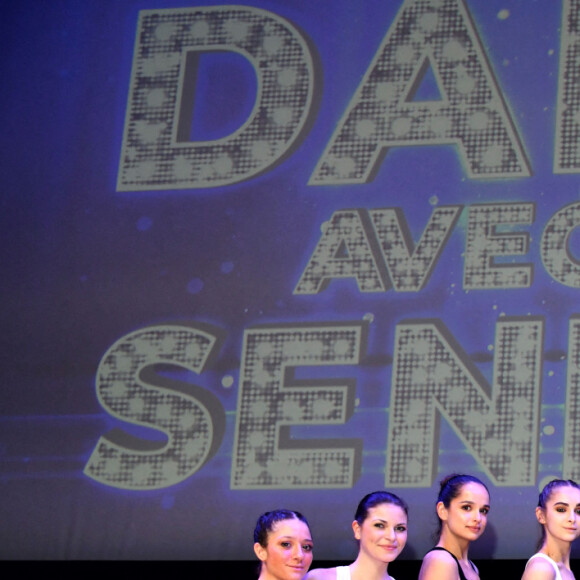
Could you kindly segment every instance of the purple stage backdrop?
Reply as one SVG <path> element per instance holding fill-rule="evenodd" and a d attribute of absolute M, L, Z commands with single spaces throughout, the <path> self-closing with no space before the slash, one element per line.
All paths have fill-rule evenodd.
<path fill-rule="evenodd" d="M 251 560 L 253 523 L 259 513 L 279 506 L 301 510 L 311 521 L 317 559 L 350 559 L 356 551 L 350 527 L 357 500 L 370 491 L 387 487 L 410 504 L 409 541 L 402 558 L 420 559 L 432 544 L 438 480 L 454 470 L 475 474 L 489 485 L 492 504 L 487 531 L 469 553 L 476 558 L 527 558 L 539 537 L 534 511 L 539 488 L 552 477 L 580 477 L 580 0 L 261 0 L 239 5 L 176 0 L 22 0 L 5 4 L 0 24 L 2 141 L 0 234 L 3 251 L 0 447 L 1 558 Z"/>

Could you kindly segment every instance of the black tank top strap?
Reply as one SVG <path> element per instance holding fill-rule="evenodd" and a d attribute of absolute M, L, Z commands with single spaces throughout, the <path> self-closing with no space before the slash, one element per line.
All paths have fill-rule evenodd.
<path fill-rule="evenodd" d="M 454 559 L 456 563 L 458 568 L 458 572 L 460 580 L 467 580 L 456 556 L 449 551 L 442 547 L 434 547 L 431 551 L 439 550 L 444 551 L 451 555 L 453 559 Z M 469 563 L 473 569 L 473 570 L 477 572 L 477 570 L 474 564 L 470 561 L 469 562 Z"/>

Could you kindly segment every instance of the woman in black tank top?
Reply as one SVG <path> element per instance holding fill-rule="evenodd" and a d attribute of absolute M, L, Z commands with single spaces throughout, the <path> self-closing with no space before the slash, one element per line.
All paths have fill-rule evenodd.
<path fill-rule="evenodd" d="M 436 511 L 439 521 L 438 542 L 435 548 L 428 552 L 424 557 L 418 580 L 480 580 L 477 568 L 468 558 L 469 543 L 479 538 L 485 529 L 489 510 L 489 493 L 484 483 L 474 476 L 462 474 L 453 474 L 442 480 L 436 507 Z"/>

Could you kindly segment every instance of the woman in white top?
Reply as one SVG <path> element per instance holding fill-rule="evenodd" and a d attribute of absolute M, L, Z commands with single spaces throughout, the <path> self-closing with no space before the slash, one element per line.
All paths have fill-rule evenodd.
<path fill-rule="evenodd" d="M 570 555 L 572 542 L 580 536 L 580 486 L 572 480 L 564 480 L 554 479 L 545 486 L 540 494 L 536 514 L 542 530 L 542 537 L 539 551 L 531 557 L 526 566 L 522 580 L 574 580 L 574 575 L 570 568 Z"/>
<path fill-rule="evenodd" d="M 359 541 L 359 552 L 355 561 L 351 565 L 325 569 L 315 569 L 308 573 L 306 580 L 394 580 L 388 573 L 387 569 L 389 563 L 396 559 L 406 544 L 407 534 L 408 507 L 404 501 L 394 494 L 384 491 L 377 491 L 367 495 L 359 502 L 352 525 L 355 539 Z"/>

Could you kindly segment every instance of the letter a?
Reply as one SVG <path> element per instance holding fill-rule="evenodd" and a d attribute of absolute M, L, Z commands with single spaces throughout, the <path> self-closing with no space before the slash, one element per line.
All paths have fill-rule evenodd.
<path fill-rule="evenodd" d="M 348 108 L 331 139 L 310 180 L 311 184 L 319 185 L 369 182 L 373 179 L 385 151 L 394 146 L 443 145 L 456 144 L 470 178 L 528 177 L 530 172 L 520 140 L 512 123 L 505 103 L 486 58 L 464 0 L 405 0 Z M 430 66 L 433 71 L 442 100 L 414 101 L 414 96 Z"/>
<path fill-rule="evenodd" d="M 383 262 L 380 256 L 380 249 L 367 212 L 362 209 L 336 211 L 323 229 L 322 235 L 295 289 L 293 294 L 316 294 L 325 290 L 331 280 L 339 278 L 355 278 L 360 292 L 384 292 L 390 288 L 390 282 Z"/>

